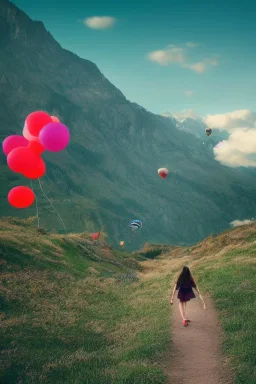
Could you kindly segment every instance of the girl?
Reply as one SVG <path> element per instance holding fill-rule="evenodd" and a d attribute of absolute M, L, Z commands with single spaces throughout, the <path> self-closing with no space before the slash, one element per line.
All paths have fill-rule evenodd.
<path fill-rule="evenodd" d="M 180 301 L 179 304 L 179 308 L 183 322 L 184 326 L 187 326 L 190 321 L 190 320 L 186 319 L 185 315 L 186 309 L 186 305 L 187 301 L 196 297 L 192 289 L 192 288 L 196 288 L 195 289 L 200 296 L 201 297 L 199 289 L 195 281 L 190 272 L 189 268 L 185 266 L 179 276 L 173 290 L 171 299 L 170 304 L 173 304 L 173 300 L 175 291 L 179 288 L 178 294 L 177 296 Z"/>

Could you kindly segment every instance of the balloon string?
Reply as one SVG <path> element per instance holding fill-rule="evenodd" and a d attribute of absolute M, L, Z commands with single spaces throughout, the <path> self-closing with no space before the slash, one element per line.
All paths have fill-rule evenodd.
<path fill-rule="evenodd" d="M 41 190 L 48 201 L 54 210 L 57 214 L 59 218 L 61 221 L 66 233 L 67 233 L 67 230 L 63 221 L 60 215 L 52 203 L 47 196 L 43 189 L 39 178 L 38 181 L 38 182 Z"/>
<path fill-rule="evenodd" d="M 35 195 L 36 209 L 37 214 L 38 228 L 40 225 L 39 216 L 38 205 L 37 201 L 37 197 L 34 191 L 32 179 L 30 179 L 31 184 L 31 188 L 33 191 Z"/>

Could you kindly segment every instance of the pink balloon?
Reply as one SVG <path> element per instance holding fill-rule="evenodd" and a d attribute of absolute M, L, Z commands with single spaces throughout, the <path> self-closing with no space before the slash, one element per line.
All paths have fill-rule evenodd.
<path fill-rule="evenodd" d="M 55 116 L 51 116 L 52 121 L 55 122 L 59 122 L 60 124 L 60 120 Z"/>
<path fill-rule="evenodd" d="M 27 122 L 25 122 L 23 130 L 23 136 L 29 141 L 37 141 L 39 144 L 39 138 L 32 135 L 30 133 L 28 130 L 26 123 Z"/>
<path fill-rule="evenodd" d="M 29 141 L 24 137 L 20 135 L 10 135 L 3 141 L 2 145 L 3 151 L 6 156 L 14 149 L 18 147 L 28 147 L 29 143 Z"/>
<path fill-rule="evenodd" d="M 45 149 L 53 152 L 57 152 L 63 150 L 68 145 L 70 138 L 70 134 L 68 129 L 64 124 L 60 123 L 53 122 L 48 124 L 43 127 L 39 134 L 40 143 L 42 144 Z"/>

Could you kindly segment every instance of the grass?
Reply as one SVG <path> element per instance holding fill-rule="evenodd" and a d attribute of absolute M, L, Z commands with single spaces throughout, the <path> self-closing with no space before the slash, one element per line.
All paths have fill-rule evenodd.
<path fill-rule="evenodd" d="M 225 334 L 225 338 L 223 342 L 223 350 L 226 356 L 230 358 L 236 373 L 235 384 L 256 384 L 256 370 L 255 366 L 256 356 L 256 335 L 255 331 L 256 325 L 255 313 L 256 305 L 256 245 L 242 250 L 234 250 L 223 255 L 221 267 L 217 269 L 213 262 L 210 264 L 204 264 L 197 270 L 201 275 L 200 281 L 203 285 L 205 289 L 212 293 L 222 326 Z"/>
<path fill-rule="evenodd" d="M 218 236 L 211 236 L 199 244 L 192 247 L 182 247 L 171 249 L 153 263 L 148 261 L 144 263 L 144 274 L 149 279 L 158 276 L 164 276 L 167 270 L 176 275 L 184 265 L 188 265 L 194 274 L 202 292 L 210 293 L 214 301 L 224 333 L 223 344 L 223 352 L 230 364 L 234 377 L 234 384 L 256 384 L 256 370 L 255 366 L 256 356 L 256 320 L 255 316 L 256 300 L 256 223 L 243 227 L 239 227 Z"/>
<path fill-rule="evenodd" d="M 48 234 L 34 228 L 33 219 L 23 220 L 9 218 L 0 220 L 1 282 L 2 299 L 1 306 L 1 365 L 0 382 L 5 383 L 34 383 L 147 384 L 166 384 L 166 378 L 161 367 L 167 351 L 171 344 L 169 306 L 170 285 L 183 265 L 190 265 L 202 292 L 211 292 L 224 331 L 223 352 L 230 362 L 235 378 L 235 384 L 254 384 L 256 380 L 255 364 L 256 358 L 255 318 L 256 264 L 256 224 L 233 229 L 220 235 L 210 236 L 201 243 L 188 247 L 178 247 L 146 244 L 142 251 L 129 254 L 122 250 L 114 250 L 104 242 L 92 242 L 88 233 L 66 235 Z"/>
<path fill-rule="evenodd" d="M 136 258 L 126 252 L 112 250 L 106 243 L 92 242 L 88 234 L 62 236 L 62 235 L 39 233 L 33 226 L 32 220 L 9 219 L 0 220 L 1 282 L 2 299 L 1 306 L 1 364 L 0 382 L 5 383 L 63 383 L 118 384 L 147 383 L 162 384 L 165 380 L 164 374 L 157 364 L 169 344 L 170 338 L 167 294 L 168 276 L 164 284 L 157 279 L 150 281 L 139 281 L 135 274 L 144 270 Z"/>

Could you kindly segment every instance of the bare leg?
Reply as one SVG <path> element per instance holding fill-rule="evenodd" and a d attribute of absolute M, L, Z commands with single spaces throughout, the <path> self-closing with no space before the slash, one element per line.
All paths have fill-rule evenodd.
<path fill-rule="evenodd" d="M 179 308 L 181 316 L 184 322 L 185 318 L 183 310 L 183 302 L 180 301 L 179 304 Z"/>
<path fill-rule="evenodd" d="M 185 319 L 186 319 L 186 304 L 188 303 L 184 302 L 183 303 L 183 311 Z"/>
<path fill-rule="evenodd" d="M 186 320 L 186 321 L 190 322 L 190 320 L 187 320 L 186 313 L 187 306 L 187 302 L 183 302 L 183 310 L 184 316 Z"/>

